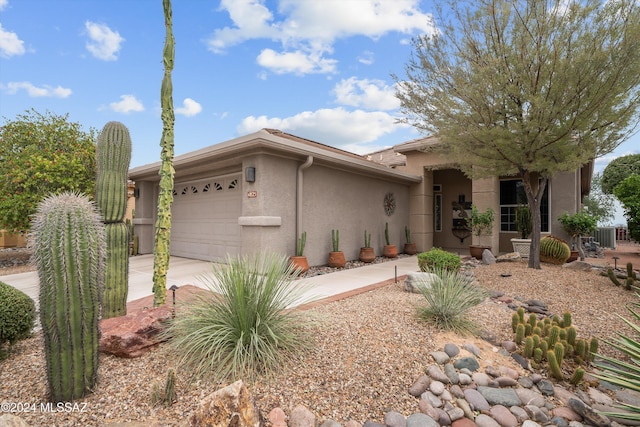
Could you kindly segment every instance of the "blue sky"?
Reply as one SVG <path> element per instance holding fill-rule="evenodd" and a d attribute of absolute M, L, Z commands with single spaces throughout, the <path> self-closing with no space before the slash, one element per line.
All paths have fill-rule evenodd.
<path fill-rule="evenodd" d="M 404 0 L 300 0 L 173 0 L 173 22 L 176 45 L 173 100 L 176 109 L 175 152 L 181 154 L 250 133 L 268 126 L 363 155 L 421 136 L 412 128 L 394 123 L 399 114 L 391 73 L 401 75 L 411 52 L 410 37 L 435 30 L 431 18 L 433 1 Z M 0 117 L 10 119 L 32 108 L 42 113 L 69 114 L 69 120 L 100 130 L 107 121 L 118 120 L 129 128 L 133 143 L 132 168 L 159 160 L 162 128 L 159 94 L 163 74 L 162 53 L 165 31 L 161 0 L 0 0 Z M 598 172 L 614 157 L 640 152 L 640 138 L 638 134 L 595 164 Z"/>

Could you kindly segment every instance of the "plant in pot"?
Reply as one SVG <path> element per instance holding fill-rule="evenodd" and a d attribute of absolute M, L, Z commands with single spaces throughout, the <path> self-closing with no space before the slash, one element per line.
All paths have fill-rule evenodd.
<path fill-rule="evenodd" d="M 343 252 L 339 250 L 339 230 L 335 230 L 331 229 L 332 241 L 332 250 L 329 254 L 328 261 L 328 266 L 335 268 L 343 268 L 346 263 L 346 260 Z"/>
<path fill-rule="evenodd" d="M 307 259 L 303 254 L 306 243 L 306 231 L 301 233 L 301 237 L 297 239 L 296 251 L 296 255 L 290 257 L 290 261 L 296 274 L 300 275 L 308 271 L 309 267 Z"/>
<path fill-rule="evenodd" d="M 417 253 L 417 249 L 416 244 L 411 242 L 411 234 L 410 230 L 408 226 L 405 226 L 405 236 L 406 242 L 404 246 L 404 253 L 408 254 L 409 255 L 413 255 Z"/>
<path fill-rule="evenodd" d="M 383 247 L 383 255 L 388 258 L 396 258 L 397 256 L 397 250 L 396 245 L 390 245 L 389 230 L 388 223 L 389 222 L 385 223 L 385 243 L 386 243 Z"/>
<path fill-rule="evenodd" d="M 515 217 L 516 225 L 520 238 L 512 238 L 511 240 L 514 252 L 518 252 L 522 258 L 529 258 L 530 252 L 531 240 L 529 237 L 532 231 L 533 227 L 531 213 L 529 207 L 525 205 L 521 205 L 516 208 Z"/>
<path fill-rule="evenodd" d="M 588 236 L 597 229 L 597 218 L 586 211 L 581 211 L 570 215 L 566 212 L 559 216 L 558 219 L 564 231 L 572 237 L 573 241 L 571 247 L 571 255 L 567 262 L 575 260 L 575 255 L 579 256 L 580 260 L 584 262 L 585 256 L 583 246 L 581 242 L 582 236 Z"/>
<path fill-rule="evenodd" d="M 467 224 L 475 236 L 481 238 L 483 234 L 491 236 L 494 219 L 494 213 L 493 209 L 489 208 L 484 212 L 482 214 L 475 205 L 472 205 L 471 216 L 466 219 Z M 485 249 L 491 250 L 491 246 L 484 245 L 480 244 L 481 245 L 470 245 L 470 254 L 477 259 L 482 259 L 482 254 Z"/>
<path fill-rule="evenodd" d="M 372 263 L 375 259 L 375 254 L 374 250 L 371 246 L 371 234 L 364 230 L 364 246 L 360 248 L 359 260 L 366 263 Z"/>

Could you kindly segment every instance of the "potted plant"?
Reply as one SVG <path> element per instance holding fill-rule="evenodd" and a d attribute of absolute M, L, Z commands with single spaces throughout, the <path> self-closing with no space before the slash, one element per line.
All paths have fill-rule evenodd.
<path fill-rule="evenodd" d="M 471 214 L 466 220 L 468 226 L 476 236 L 480 237 L 484 234 L 491 235 L 494 219 L 494 213 L 493 209 L 489 208 L 483 213 L 478 210 L 477 206 L 472 205 Z M 486 249 L 491 250 L 491 246 L 479 245 L 470 245 L 470 254 L 477 259 L 481 259 L 483 251 Z"/>
<path fill-rule="evenodd" d="M 512 238 L 511 240 L 514 252 L 518 252 L 522 258 L 529 258 L 531 242 L 530 235 L 532 231 L 533 227 L 531 213 L 529 207 L 525 205 L 521 205 L 516 208 L 515 217 L 516 225 L 520 238 Z"/>
<path fill-rule="evenodd" d="M 296 251 L 296 255 L 290 257 L 290 261 L 294 269 L 298 274 L 302 274 L 308 271 L 309 267 L 307 259 L 303 254 L 306 243 L 306 231 L 301 234 L 297 241 Z"/>
<path fill-rule="evenodd" d="M 375 259 L 375 254 L 374 249 L 370 246 L 371 240 L 371 234 L 364 230 L 364 246 L 360 248 L 359 260 L 366 263 L 372 263 Z"/>
<path fill-rule="evenodd" d="M 339 250 L 339 230 L 335 230 L 331 229 L 332 239 L 332 250 L 329 254 L 328 263 L 329 266 L 335 268 L 343 268 L 346 263 L 346 260 L 343 252 Z"/>
<path fill-rule="evenodd" d="M 586 211 L 583 210 L 571 215 L 566 212 L 559 216 L 558 219 L 564 231 L 572 237 L 573 241 L 571 247 L 571 254 L 567 262 L 574 261 L 579 256 L 580 260 L 584 262 L 585 256 L 581 239 L 584 236 L 589 235 L 597 229 L 597 218 Z M 575 249 L 577 244 L 577 250 Z"/>
<path fill-rule="evenodd" d="M 392 245 L 390 244 L 389 233 L 388 223 L 389 222 L 385 223 L 385 243 L 386 243 L 383 247 L 383 255 L 388 258 L 396 258 L 397 256 L 397 250 L 396 245 Z"/>
<path fill-rule="evenodd" d="M 405 236 L 406 242 L 404 246 L 404 253 L 408 254 L 409 255 L 413 255 L 417 253 L 417 249 L 416 244 L 411 242 L 411 234 L 410 230 L 408 226 L 405 226 Z"/>

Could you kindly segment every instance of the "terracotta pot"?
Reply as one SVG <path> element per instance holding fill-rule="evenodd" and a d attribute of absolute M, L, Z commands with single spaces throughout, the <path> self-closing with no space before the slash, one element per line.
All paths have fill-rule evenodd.
<path fill-rule="evenodd" d="M 483 253 L 485 249 L 491 251 L 491 247 L 489 246 L 475 245 L 471 245 L 469 248 L 471 256 L 479 260 L 483 259 L 482 258 L 482 253 Z"/>
<path fill-rule="evenodd" d="M 343 268 L 346 263 L 346 260 L 343 252 L 342 251 L 338 251 L 336 252 L 331 252 L 329 253 L 328 264 L 330 267 L 337 268 Z"/>
<path fill-rule="evenodd" d="M 292 256 L 289 258 L 294 270 L 298 270 L 300 275 L 301 274 L 306 272 L 310 269 L 309 268 L 308 262 L 306 256 Z"/>
<path fill-rule="evenodd" d="M 374 261 L 375 259 L 375 253 L 373 248 L 371 247 L 363 247 L 360 249 L 359 260 L 366 263 L 370 263 Z"/>
<path fill-rule="evenodd" d="M 417 253 L 417 247 L 415 243 L 405 243 L 404 248 L 404 253 L 409 255 L 413 255 Z"/>
<path fill-rule="evenodd" d="M 579 251 L 575 250 L 572 250 L 570 253 L 570 257 L 566 260 L 567 263 L 575 261 L 579 259 Z"/>
<path fill-rule="evenodd" d="M 384 245 L 383 248 L 383 255 L 388 258 L 396 258 L 398 254 L 397 253 L 397 249 L 395 245 Z"/>

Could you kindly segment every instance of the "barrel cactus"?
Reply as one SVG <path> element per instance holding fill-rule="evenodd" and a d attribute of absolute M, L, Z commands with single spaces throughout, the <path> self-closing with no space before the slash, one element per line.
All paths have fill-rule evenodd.
<path fill-rule="evenodd" d="M 129 234 L 129 227 L 123 222 L 126 211 L 128 195 L 128 171 L 131 154 L 131 141 L 128 129 L 122 123 L 113 121 L 105 125 L 97 139 L 96 154 L 97 181 L 96 186 L 96 200 L 105 224 L 107 247 L 107 260 L 105 274 L 105 282 L 103 300 L 103 318 L 109 318 L 125 315 L 128 290 Z"/>
<path fill-rule="evenodd" d="M 547 236 L 540 240 L 540 259 L 541 261 L 553 264 L 564 264 L 570 256 L 571 251 L 567 242 L 559 238 L 552 236 Z"/>
<path fill-rule="evenodd" d="M 104 227 L 96 206 L 83 195 L 70 193 L 46 197 L 38 207 L 32 226 L 34 234 L 34 255 L 40 283 L 39 303 L 41 324 L 44 338 L 45 352 L 50 399 L 54 402 L 70 401 L 85 396 L 95 387 L 97 377 L 100 305 L 100 299 L 104 276 L 105 242 Z"/>

